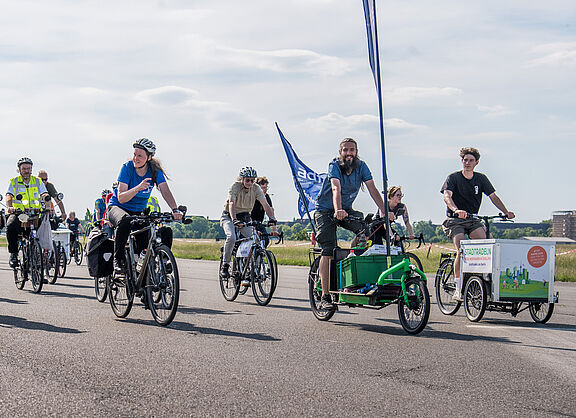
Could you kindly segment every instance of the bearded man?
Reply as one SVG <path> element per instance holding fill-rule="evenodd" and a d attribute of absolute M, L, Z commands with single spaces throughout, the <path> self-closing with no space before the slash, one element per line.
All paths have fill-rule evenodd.
<path fill-rule="evenodd" d="M 352 205 L 362 185 L 366 185 L 370 195 L 382 213 L 386 213 L 383 199 L 374 183 L 372 175 L 366 163 L 359 159 L 357 143 L 353 138 L 346 138 L 340 142 L 339 151 L 339 158 L 335 158 L 329 165 L 328 172 L 317 200 L 316 211 L 314 215 L 318 233 L 316 239 L 322 249 L 322 253 L 319 267 L 322 289 L 322 299 L 318 309 L 334 310 L 336 306 L 332 303 L 329 291 L 330 266 L 334 250 L 337 245 L 337 225 L 358 234 L 364 227 L 362 220 L 364 215 L 360 212 L 352 209 Z"/>

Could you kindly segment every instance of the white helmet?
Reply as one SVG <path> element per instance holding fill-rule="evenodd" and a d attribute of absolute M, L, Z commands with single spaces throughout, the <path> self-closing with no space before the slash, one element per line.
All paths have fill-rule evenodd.
<path fill-rule="evenodd" d="M 256 170 L 251 167 L 245 167 L 240 170 L 239 176 L 243 178 L 255 178 L 257 177 L 257 173 Z"/>
<path fill-rule="evenodd" d="M 33 163 L 31 159 L 27 157 L 23 157 L 19 159 L 17 163 L 19 169 L 22 164 L 28 164 L 33 165 Z"/>
<path fill-rule="evenodd" d="M 156 147 L 152 141 L 146 138 L 141 138 L 134 142 L 133 147 L 135 148 L 139 148 L 144 150 L 150 155 L 154 156 L 156 149 Z"/>

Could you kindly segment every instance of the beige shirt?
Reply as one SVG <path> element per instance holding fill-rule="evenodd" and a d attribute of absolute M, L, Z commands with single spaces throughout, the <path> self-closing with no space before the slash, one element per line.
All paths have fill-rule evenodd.
<path fill-rule="evenodd" d="M 224 208 L 225 212 L 229 210 L 228 205 L 230 201 L 234 202 L 236 213 L 247 212 L 251 212 L 253 208 L 255 201 L 265 199 L 265 196 L 259 184 L 253 183 L 250 189 L 246 193 L 243 189 L 243 184 L 240 182 L 236 182 L 230 187 L 227 200 Z"/>

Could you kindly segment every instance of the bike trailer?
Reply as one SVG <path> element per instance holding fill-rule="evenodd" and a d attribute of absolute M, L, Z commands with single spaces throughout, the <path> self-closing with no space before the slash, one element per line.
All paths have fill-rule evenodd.
<path fill-rule="evenodd" d="M 90 233 L 88 237 L 86 249 L 87 251 L 87 261 L 89 273 L 92 277 L 105 277 L 113 273 L 113 262 L 114 240 L 108 238 L 107 234 L 95 227 Z"/>

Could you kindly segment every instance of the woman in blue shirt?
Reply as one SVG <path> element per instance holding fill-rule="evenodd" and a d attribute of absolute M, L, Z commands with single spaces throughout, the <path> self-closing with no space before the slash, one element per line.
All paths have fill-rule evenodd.
<path fill-rule="evenodd" d="M 172 210 L 174 219 L 181 220 L 183 214 L 179 211 L 175 200 L 166 181 L 164 171 L 158 160 L 154 158 L 156 148 L 153 142 L 146 138 L 141 138 L 133 144 L 134 152 L 132 160 L 127 162 L 122 167 L 118 179 L 118 186 L 109 202 L 107 214 L 107 218 L 116 229 L 114 249 L 114 265 L 116 274 L 123 274 L 125 270 L 125 248 L 130 232 L 130 224 L 129 215 L 139 214 L 145 209 L 150 195 L 155 184 L 160 191 L 164 199 Z M 147 244 L 147 234 L 139 234 L 137 242 L 138 251 L 143 250 Z"/>

